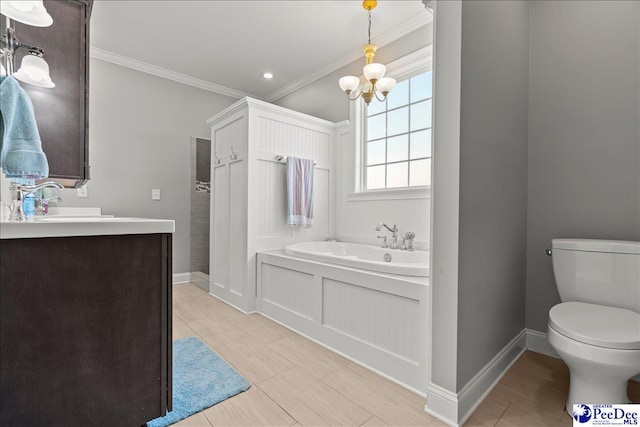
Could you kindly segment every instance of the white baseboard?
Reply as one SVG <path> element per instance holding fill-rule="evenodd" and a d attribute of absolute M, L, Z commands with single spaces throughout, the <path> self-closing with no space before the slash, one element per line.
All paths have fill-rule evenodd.
<path fill-rule="evenodd" d="M 559 356 L 554 350 L 549 343 L 547 337 L 547 333 L 534 330 L 530 329 L 525 329 L 526 337 L 526 345 L 527 349 L 532 351 L 554 357 L 559 359 Z"/>
<path fill-rule="evenodd" d="M 460 425 L 457 421 L 458 417 L 458 395 L 433 383 L 429 383 L 427 390 L 427 404 L 424 409 L 426 413 L 446 424 L 453 427 L 457 427 Z"/>
<path fill-rule="evenodd" d="M 247 311 L 241 308 L 229 301 L 211 292 L 208 292 L 210 296 L 211 296 L 226 304 L 242 313 L 247 315 L 257 313 L 259 312 L 256 310 Z"/>
<path fill-rule="evenodd" d="M 191 281 L 191 274 L 188 272 L 184 273 L 175 273 L 173 274 L 172 283 L 174 284 L 178 284 L 187 283 Z"/>
<path fill-rule="evenodd" d="M 427 405 L 424 411 L 450 426 L 461 426 L 466 421 L 512 365 L 526 349 L 526 343 L 525 330 L 522 330 L 482 369 L 456 394 L 435 384 L 430 383 L 427 389 Z"/>
<path fill-rule="evenodd" d="M 465 422 L 508 370 L 526 350 L 526 346 L 525 329 L 517 335 L 479 372 L 462 388 L 458 394 L 458 412 L 460 415 L 459 420 L 460 426 Z"/>

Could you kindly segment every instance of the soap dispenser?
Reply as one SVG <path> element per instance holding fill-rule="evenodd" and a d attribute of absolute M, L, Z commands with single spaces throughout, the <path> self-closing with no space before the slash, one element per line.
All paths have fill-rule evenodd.
<path fill-rule="evenodd" d="M 35 196 L 31 193 L 30 193 L 25 196 L 23 203 L 23 211 L 26 217 L 28 218 L 32 218 L 35 214 Z"/>

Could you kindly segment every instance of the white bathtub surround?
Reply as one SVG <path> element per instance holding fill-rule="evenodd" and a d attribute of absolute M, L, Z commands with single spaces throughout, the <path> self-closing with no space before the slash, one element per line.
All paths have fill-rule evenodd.
<path fill-rule="evenodd" d="M 358 363 L 423 396 L 428 384 L 428 344 L 429 318 L 427 307 L 429 291 L 428 278 L 387 274 L 295 257 L 280 251 L 258 253 L 258 311 Z"/>
<path fill-rule="evenodd" d="M 367 245 L 339 242 L 328 242 L 305 242 L 288 245 L 285 249 L 286 254 L 322 262 L 326 262 L 336 264 L 384 273 L 411 276 L 428 277 L 429 273 L 428 261 L 430 254 L 426 251 L 412 251 L 384 248 Z"/>
<path fill-rule="evenodd" d="M 244 98 L 210 119 L 212 146 L 212 186 L 214 190 L 211 200 L 211 227 L 210 262 L 211 272 L 210 293 L 246 312 L 256 311 L 256 253 L 260 251 L 280 249 L 291 243 L 313 240 L 324 240 L 333 234 L 333 175 L 332 148 L 335 135 L 335 125 L 330 122 L 250 98 Z M 312 228 L 292 228 L 287 226 L 286 209 L 286 185 L 285 163 L 276 156 L 293 156 L 317 161 L 314 174 L 314 224 Z"/>

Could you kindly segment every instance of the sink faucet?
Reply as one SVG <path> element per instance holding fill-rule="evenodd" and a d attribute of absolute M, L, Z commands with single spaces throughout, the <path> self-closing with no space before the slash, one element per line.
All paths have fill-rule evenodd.
<path fill-rule="evenodd" d="M 9 220 L 12 221 L 24 221 L 27 219 L 23 210 L 23 203 L 25 196 L 41 189 L 49 187 L 59 189 L 65 189 L 62 185 L 54 181 L 49 181 L 35 185 L 22 185 L 13 183 L 10 188 L 12 191 L 13 198 Z"/>
<path fill-rule="evenodd" d="M 392 241 L 390 245 L 389 246 L 390 249 L 398 249 L 397 241 L 397 237 L 398 229 L 396 225 L 393 226 L 393 228 L 388 227 L 387 225 L 383 223 L 379 223 L 376 227 L 376 231 L 381 231 L 382 227 L 384 227 L 389 231 L 392 233 Z M 386 244 L 386 240 L 385 238 L 385 242 Z"/>
<path fill-rule="evenodd" d="M 49 204 L 52 203 L 62 201 L 62 198 L 58 196 L 52 196 L 54 197 L 46 198 L 42 197 L 41 199 L 36 200 L 36 215 L 47 215 L 49 210 Z"/>

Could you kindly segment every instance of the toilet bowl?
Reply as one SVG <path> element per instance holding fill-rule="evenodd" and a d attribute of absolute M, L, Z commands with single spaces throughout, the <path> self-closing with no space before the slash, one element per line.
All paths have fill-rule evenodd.
<path fill-rule="evenodd" d="M 549 313 L 548 338 L 549 342 L 570 369 L 570 389 L 566 404 L 566 410 L 571 413 L 574 404 L 618 403 L 628 403 L 627 392 L 627 380 L 640 372 L 640 315 L 629 310 L 578 302 L 566 302 L 554 306 Z"/>
<path fill-rule="evenodd" d="M 640 373 L 640 242 L 630 242 L 572 239 L 553 239 L 552 244 L 553 268 L 562 303 L 556 305 L 549 311 L 548 341 L 570 369 L 570 389 L 565 408 L 571 414 L 574 404 L 628 404 L 627 383 L 630 378 Z"/>

